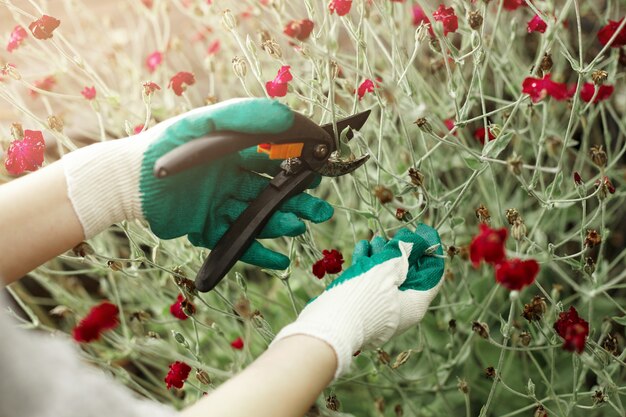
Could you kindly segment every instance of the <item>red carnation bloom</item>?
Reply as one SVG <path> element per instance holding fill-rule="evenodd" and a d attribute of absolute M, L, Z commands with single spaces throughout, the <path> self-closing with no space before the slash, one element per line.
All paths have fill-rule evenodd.
<path fill-rule="evenodd" d="M 442 22 L 444 29 L 444 36 L 450 33 L 454 33 L 458 28 L 458 19 L 453 8 L 451 7 L 447 8 L 442 3 L 437 10 L 433 14 L 433 18 L 438 21 Z"/>
<path fill-rule="evenodd" d="M 183 362 L 177 361 L 169 365 L 169 369 L 168 373 L 164 379 L 167 385 L 167 389 L 170 389 L 172 386 L 181 389 L 189 376 L 190 370 L 191 372 L 191 367 Z"/>
<path fill-rule="evenodd" d="M 484 224 L 480 224 L 480 233 L 474 237 L 470 245 L 470 258 L 474 267 L 478 267 L 481 261 L 481 260 L 494 265 L 502 262 L 505 258 L 505 246 L 507 235 L 507 228 L 496 229 L 492 229 L 488 226 Z"/>
<path fill-rule="evenodd" d="M 288 86 L 288 82 L 294 78 L 290 72 L 290 66 L 282 66 L 279 70 L 275 79 L 266 83 L 266 89 L 269 96 L 273 98 L 276 97 L 283 97 L 287 94 Z"/>
<path fill-rule="evenodd" d="M 44 15 L 42 17 L 30 23 L 29 28 L 34 37 L 41 40 L 52 38 L 53 34 L 52 33 L 60 24 L 60 20 L 50 16 Z"/>
<path fill-rule="evenodd" d="M 523 82 L 523 88 L 522 92 L 529 95 L 535 104 L 548 95 L 559 101 L 565 100 L 571 97 L 571 95 L 565 83 L 552 82 L 550 74 L 546 74 L 542 79 L 527 77 Z"/>
<path fill-rule="evenodd" d="M 609 23 L 599 30 L 597 37 L 602 45 L 607 45 L 616 32 L 624 18 L 623 18 L 618 21 L 609 20 Z M 626 26 L 621 29 L 619 33 L 610 46 L 614 48 L 618 48 L 626 45 Z"/>
<path fill-rule="evenodd" d="M 564 339 L 563 349 L 580 353 L 584 350 L 586 339 L 589 333 L 589 323 L 579 317 L 576 310 L 573 306 L 566 312 L 561 312 L 558 319 L 554 324 L 554 328 L 559 336 Z"/>
<path fill-rule="evenodd" d="M 146 66 L 148 67 L 149 71 L 150 72 L 154 72 L 162 62 L 163 56 L 161 52 L 157 51 L 156 51 L 152 53 L 146 58 Z"/>
<path fill-rule="evenodd" d="M 547 26 L 546 22 L 538 15 L 536 15 L 527 23 L 527 27 L 528 33 L 536 32 L 545 33 Z"/>
<path fill-rule="evenodd" d="M 242 338 L 240 337 L 238 337 L 238 338 L 231 342 L 231 347 L 237 350 L 242 350 L 244 346 L 244 342 Z"/>
<path fill-rule="evenodd" d="M 108 301 L 104 301 L 98 305 L 91 308 L 86 317 L 82 319 L 79 323 L 73 330 L 73 337 L 76 341 L 87 343 L 99 339 L 101 333 L 107 330 L 113 329 L 119 325 L 119 321 L 118 317 L 119 311 L 118 307 Z"/>
<path fill-rule="evenodd" d="M 300 20 L 292 20 L 285 26 L 284 31 L 285 34 L 290 37 L 295 38 L 301 41 L 305 41 L 310 35 L 314 27 L 314 22 L 308 19 L 302 19 Z"/>
<path fill-rule="evenodd" d="M 496 282 L 510 290 L 519 290 L 533 283 L 539 270 L 539 265 L 535 260 L 529 259 L 531 260 L 511 259 L 513 260 L 507 260 L 495 266 L 495 274 Z"/>
<path fill-rule="evenodd" d="M 95 99 L 96 95 L 96 90 L 94 86 L 90 87 L 84 87 L 84 88 L 81 92 L 85 99 L 90 100 L 91 100 Z"/>
<path fill-rule="evenodd" d="M 313 265 L 312 270 L 314 275 L 319 279 L 323 278 L 326 273 L 332 274 L 341 272 L 344 261 L 342 254 L 338 250 L 333 249 L 333 250 L 322 250 L 323 258 L 319 260 Z"/>
<path fill-rule="evenodd" d="M 11 52 L 19 47 L 25 38 L 28 36 L 26 30 L 22 26 L 18 25 L 13 30 L 10 35 L 9 41 L 6 48 L 8 52 Z"/>
<path fill-rule="evenodd" d="M 181 96 L 186 89 L 185 85 L 189 86 L 195 84 L 195 77 L 193 73 L 180 71 L 171 78 L 167 88 L 171 88 L 177 96 Z"/>
<path fill-rule="evenodd" d="M 486 132 L 488 131 L 488 140 L 491 141 L 497 138 L 496 137 L 493 133 L 492 133 L 490 129 L 486 129 L 485 127 L 480 127 L 475 130 L 474 134 L 474 138 L 479 141 L 480 141 L 481 145 L 485 143 Z"/>
<path fill-rule="evenodd" d="M 504 0 L 503 3 L 503 8 L 511 11 L 523 6 L 527 6 L 524 0 Z"/>
<path fill-rule="evenodd" d="M 142 132 L 144 128 L 144 124 L 138 124 L 133 128 L 133 132 L 135 135 L 140 133 Z"/>
<path fill-rule="evenodd" d="M 598 93 L 593 102 L 595 104 L 601 101 L 606 100 L 610 98 L 614 91 L 614 86 L 610 85 L 600 85 Z M 595 85 L 592 83 L 585 83 L 581 89 L 580 95 L 582 100 L 588 103 L 591 101 L 595 93 Z"/>
<path fill-rule="evenodd" d="M 34 171 L 41 167 L 44 160 L 45 142 L 41 131 L 25 130 L 23 139 L 13 141 L 6 152 L 5 167 L 8 173 L 12 175 L 19 175 L 27 171 Z"/>
<path fill-rule="evenodd" d="M 174 303 L 170 305 L 170 312 L 172 315 L 180 320 L 186 320 L 188 317 L 183 310 L 183 308 L 182 304 L 185 300 L 184 296 L 180 293 L 177 297 L 177 299 Z"/>
<path fill-rule="evenodd" d="M 365 79 L 359 86 L 357 92 L 360 101 L 364 96 L 365 94 L 369 92 L 373 92 L 376 87 L 374 83 L 371 79 Z"/>
<path fill-rule="evenodd" d="M 352 0 L 331 0 L 328 6 L 331 14 L 336 12 L 338 16 L 343 16 L 349 13 L 352 4 Z"/>

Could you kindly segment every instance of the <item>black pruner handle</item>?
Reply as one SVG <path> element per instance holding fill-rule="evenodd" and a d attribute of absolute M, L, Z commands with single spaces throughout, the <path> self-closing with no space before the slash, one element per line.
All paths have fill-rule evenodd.
<path fill-rule="evenodd" d="M 298 173 L 287 174 L 283 171 L 279 173 L 237 219 L 220 239 L 203 264 L 196 277 L 195 285 L 200 292 L 207 292 L 213 289 L 226 275 L 234 265 L 243 255 L 265 226 L 273 214 L 286 199 L 305 190 L 315 177 L 316 172 L 306 169 L 301 169 Z"/>

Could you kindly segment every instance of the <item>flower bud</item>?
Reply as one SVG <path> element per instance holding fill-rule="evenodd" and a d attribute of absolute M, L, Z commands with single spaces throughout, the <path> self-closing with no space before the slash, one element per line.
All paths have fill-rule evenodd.
<path fill-rule="evenodd" d="M 414 186 L 418 187 L 422 187 L 424 182 L 424 176 L 422 172 L 421 171 L 414 168 L 409 168 L 408 173 L 411 181 Z"/>
<path fill-rule="evenodd" d="M 589 153 L 593 163 L 602 168 L 602 167 L 606 166 L 607 161 L 607 157 L 606 153 L 603 149 L 603 148 L 602 144 L 598 146 L 592 146 L 590 149 Z"/>
<path fill-rule="evenodd" d="M 412 352 L 413 351 L 409 350 L 407 351 L 401 352 L 396 358 L 394 363 L 391 367 L 392 369 L 396 369 L 398 368 L 407 362 Z"/>
<path fill-rule="evenodd" d="M 62 118 L 54 115 L 50 115 L 47 119 L 47 123 L 49 128 L 58 132 L 62 132 L 64 127 L 64 123 Z"/>
<path fill-rule="evenodd" d="M 393 201 L 394 197 L 393 193 L 387 188 L 381 185 L 379 185 L 374 188 L 374 193 L 380 202 L 382 204 L 386 204 L 392 201 Z"/>
<path fill-rule="evenodd" d="M 209 385 L 211 384 L 211 380 L 207 372 L 203 370 L 197 369 L 196 372 L 196 377 L 201 384 Z"/>
<path fill-rule="evenodd" d="M 526 235 L 527 231 L 527 228 L 523 220 L 524 219 L 518 218 L 515 222 L 511 228 L 511 235 L 514 239 L 518 241 L 522 241 Z"/>
<path fill-rule="evenodd" d="M 473 30 L 477 30 L 481 27 L 483 22 L 483 18 L 479 11 L 470 11 L 468 17 L 468 21 L 470 26 Z"/>
<path fill-rule="evenodd" d="M 472 324 L 472 330 L 483 339 L 488 339 L 489 337 L 489 329 L 486 323 L 479 322 L 475 320 Z"/>
<path fill-rule="evenodd" d="M 230 31 L 233 31 L 237 26 L 237 20 L 236 18 L 229 9 L 225 9 L 223 12 L 222 17 L 222 23 L 224 27 Z"/>
<path fill-rule="evenodd" d="M 541 61 L 540 66 L 541 70 L 545 73 L 550 72 L 553 66 L 553 61 L 550 53 L 545 53 Z"/>
<path fill-rule="evenodd" d="M 262 48 L 272 57 L 276 59 L 280 59 L 282 57 L 282 53 L 280 45 L 273 39 L 269 39 L 262 43 Z"/>
<path fill-rule="evenodd" d="M 426 117 L 420 117 L 415 120 L 414 124 L 416 124 L 420 130 L 421 130 L 427 133 L 432 133 L 433 130 L 432 127 L 428 121 Z"/>
<path fill-rule="evenodd" d="M 236 76 L 241 79 L 245 78 L 245 77 L 247 73 L 247 65 L 244 59 L 240 57 L 236 57 L 232 59 L 232 64 L 233 70 Z"/>

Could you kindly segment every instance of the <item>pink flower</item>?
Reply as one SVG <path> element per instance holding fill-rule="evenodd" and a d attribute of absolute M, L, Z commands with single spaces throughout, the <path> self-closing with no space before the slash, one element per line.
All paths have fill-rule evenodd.
<path fill-rule="evenodd" d="M 190 370 L 191 372 L 191 367 L 183 362 L 177 361 L 169 365 L 169 369 L 168 373 L 164 379 L 166 383 L 167 389 L 170 389 L 172 386 L 181 389 L 189 376 Z"/>
<path fill-rule="evenodd" d="M 157 68 L 162 62 L 163 56 L 161 52 L 157 51 L 156 51 L 147 56 L 146 63 L 146 64 L 149 70 L 149 72 L 154 72 Z"/>
<path fill-rule="evenodd" d="M 601 101 L 606 100 L 610 98 L 614 91 L 614 86 L 610 85 L 600 85 L 598 93 L 593 102 L 596 104 Z M 585 83 L 581 89 L 580 94 L 581 99 L 587 103 L 591 101 L 596 91 L 595 85 L 592 83 Z"/>
<path fill-rule="evenodd" d="M 418 5 L 414 5 L 412 10 L 413 14 L 413 24 L 414 26 L 418 26 L 423 23 L 429 25 L 430 21 L 428 17 L 422 8 Z"/>
<path fill-rule="evenodd" d="M 144 124 L 138 124 L 140 125 L 136 125 L 133 129 L 133 132 L 135 135 L 140 133 L 142 132 L 144 128 Z"/>
<path fill-rule="evenodd" d="M 231 342 L 231 347 L 234 349 L 238 350 L 242 350 L 244 346 L 244 342 L 242 338 L 240 337 L 239 337 Z"/>
<path fill-rule="evenodd" d="M 48 76 L 44 78 L 39 80 L 34 81 L 33 85 L 37 88 L 41 90 L 50 91 L 56 85 L 56 81 L 54 77 L 52 76 Z M 38 92 L 34 90 L 30 90 L 29 95 L 34 98 L 38 95 Z"/>
<path fill-rule="evenodd" d="M 497 138 L 496 137 L 493 133 L 492 133 L 490 129 L 485 129 L 485 127 L 480 127 L 475 130 L 474 134 L 474 138 L 479 141 L 480 141 L 481 145 L 485 143 L 485 137 L 488 136 L 488 140 L 491 141 Z M 486 135 L 487 130 L 488 131 L 488 135 Z"/>
<path fill-rule="evenodd" d="M 90 310 L 86 317 L 82 319 L 79 323 L 73 330 L 73 338 L 77 341 L 87 343 L 99 339 L 102 333 L 107 330 L 113 329 L 119 325 L 119 317 L 118 319 L 119 310 L 117 306 L 107 301 L 104 301 Z"/>
<path fill-rule="evenodd" d="M 288 36 L 297 39 L 301 41 L 305 41 L 310 35 L 314 27 L 314 22 L 308 19 L 303 19 L 301 20 L 293 20 L 287 23 L 285 27 L 283 32 Z"/>
<path fill-rule="evenodd" d="M 210 55 L 214 55 L 218 53 L 221 47 L 220 41 L 218 38 L 211 43 L 207 49 L 207 53 Z"/>
<path fill-rule="evenodd" d="M 269 96 L 273 98 L 276 97 L 283 97 L 287 94 L 288 86 L 288 82 L 294 78 L 290 72 L 290 66 L 282 66 L 279 70 L 275 79 L 266 83 L 266 89 Z"/>
<path fill-rule="evenodd" d="M 364 96 L 365 94 L 369 92 L 373 92 L 376 87 L 374 83 L 371 79 L 365 79 L 359 86 L 357 92 L 360 101 Z"/>
<path fill-rule="evenodd" d="M 44 15 L 42 17 L 30 23 L 29 28 L 31 32 L 36 39 L 43 40 L 48 39 L 53 37 L 53 32 L 60 24 L 60 20 L 50 16 Z"/>
<path fill-rule="evenodd" d="M 539 271 L 539 264 L 533 259 L 526 260 L 516 259 L 506 260 L 503 262 L 496 265 L 495 270 L 495 274 L 496 282 L 510 290 L 519 290 L 533 283 Z"/>
<path fill-rule="evenodd" d="M 504 0 L 503 3 L 503 8 L 510 11 L 515 10 L 520 7 L 527 6 L 526 2 L 523 0 Z"/>
<path fill-rule="evenodd" d="M 22 26 L 18 25 L 13 30 L 10 35 L 9 41 L 7 47 L 7 52 L 11 52 L 19 47 L 23 41 L 28 35 L 26 30 Z"/>
<path fill-rule="evenodd" d="M 21 140 L 16 140 L 11 143 L 6 153 L 5 167 L 8 173 L 12 175 L 19 175 L 27 171 L 34 171 L 41 167 L 44 161 L 45 143 L 42 131 L 24 130 L 24 138 Z"/>
<path fill-rule="evenodd" d="M 94 86 L 90 87 L 85 86 L 81 93 L 84 97 L 84 98 L 88 100 L 92 100 L 95 99 L 96 95 L 96 90 Z"/>
<path fill-rule="evenodd" d="M 536 15 L 527 23 L 527 27 L 528 33 L 536 32 L 545 33 L 547 26 L 546 22 L 538 15 Z"/>
<path fill-rule="evenodd" d="M 185 85 L 189 86 L 195 84 L 195 77 L 193 73 L 180 71 L 171 78 L 167 88 L 171 88 L 177 96 L 181 96 L 186 89 Z"/>
<path fill-rule="evenodd" d="M 571 94 L 568 90 L 566 84 L 562 83 L 558 83 L 551 80 L 551 74 L 547 74 L 541 79 L 528 77 L 523 81 L 522 92 L 529 95 L 534 103 L 538 102 L 548 95 L 559 101 L 565 100 L 571 97 Z"/>
<path fill-rule="evenodd" d="M 336 12 L 338 16 L 342 16 L 346 15 L 350 11 L 352 4 L 352 0 L 331 0 L 328 6 L 331 14 Z"/>
<path fill-rule="evenodd" d="M 433 14 L 434 20 L 442 22 L 444 29 L 444 36 L 450 33 L 454 33 L 458 28 L 458 19 L 453 8 L 451 7 L 447 8 L 442 3 L 437 10 Z"/>
<path fill-rule="evenodd" d="M 617 31 L 624 18 L 623 18 L 618 21 L 609 20 L 609 23 L 602 28 L 600 30 L 597 35 L 599 40 L 602 45 L 607 45 L 612 37 Z M 626 25 L 619 33 L 615 39 L 610 46 L 614 48 L 618 48 L 626 45 Z"/>

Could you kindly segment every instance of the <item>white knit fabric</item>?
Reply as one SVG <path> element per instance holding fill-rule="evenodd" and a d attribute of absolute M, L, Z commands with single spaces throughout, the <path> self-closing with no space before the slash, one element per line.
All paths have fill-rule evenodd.
<path fill-rule="evenodd" d="M 172 417 L 178 414 L 174 409 L 153 401 L 142 399 L 99 369 L 81 362 L 76 346 L 64 334 L 53 334 L 19 329 L 6 314 L 6 308 L 0 295 L 0 416 L 6 417 Z"/>
<path fill-rule="evenodd" d="M 409 265 L 408 258 L 412 248 L 412 243 L 398 242 L 402 255 L 378 265 L 364 273 L 346 281 L 324 292 L 306 307 L 295 322 L 283 328 L 275 338 L 272 344 L 287 337 L 300 334 L 312 336 L 328 343 L 335 351 L 338 362 L 335 379 L 343 375 L 348 371 L 353 354 L 360 349 L 380 346 L 393 336 L 418 323 L 423 317 L 430 303 L 438 291 L 440 284 L 428 291 L 401 291 L 397 288 L 406 280 Z"/>

